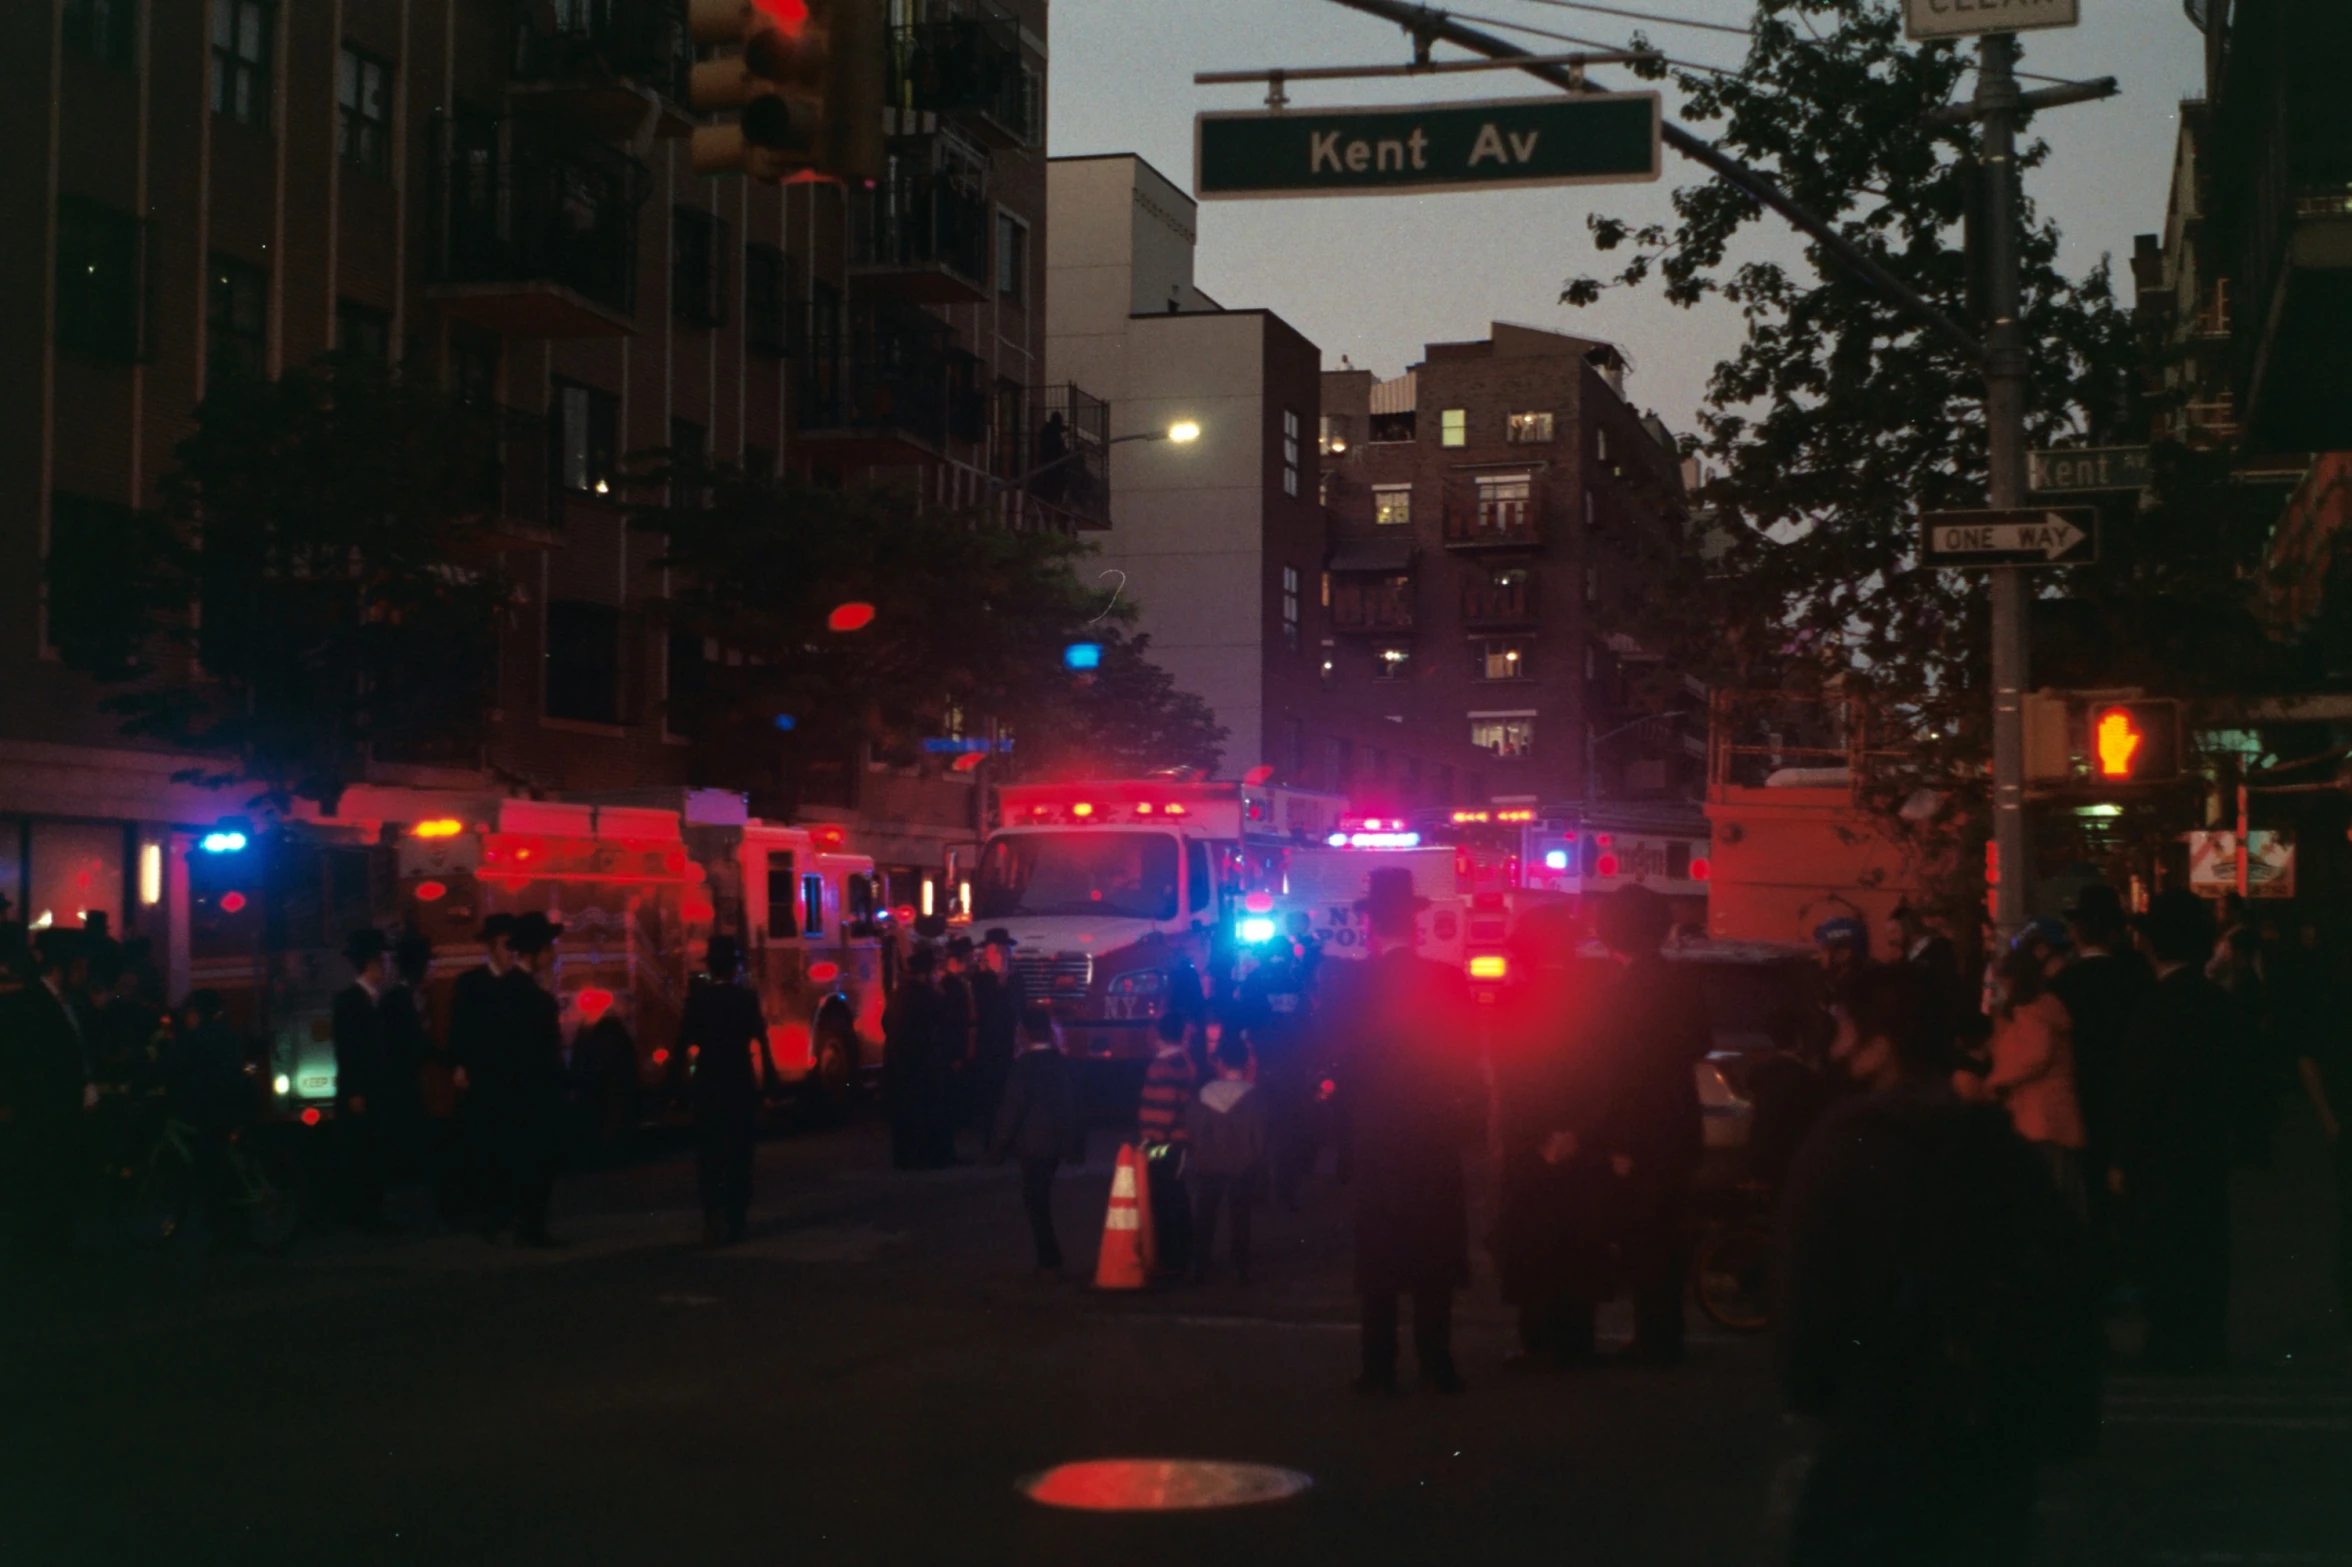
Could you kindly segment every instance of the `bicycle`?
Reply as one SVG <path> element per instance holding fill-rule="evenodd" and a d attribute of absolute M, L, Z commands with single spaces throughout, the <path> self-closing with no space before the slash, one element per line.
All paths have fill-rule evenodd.
<path fill-rule="evenodd" d="M 304 1203 L 300 1167 L 288 1151 L 254 1148 L 250 1127 L 210 1142 L 211 1164 L 219 1179 L 207 1182 L 207 1143 L 197 1126 L 167 1115 L 155 1141 L 140 1155 L 114 1172 L 113 1214 L 116 1231 L 138 1248 L 159 1248 L 181 1233 L 194 1214 L 208 1205 L 240 1217 L 246 1238 L 261 1252 L 280 1253 L 301 1229 Z"/>
<path fill-rule="evenodd" d="M 1744 1183 L 1732 1191 L 1733 1209 L 1708 1216 L 1692 1252 L 1692 1287 L 1701 1310 L 1709 1320 L 1730 1333 L 1751 1334 L 1764 1332 L 1772 1326 L 1771 1293 L 1774 1242 L 1769 1189 L 1754 1183 Z"/>

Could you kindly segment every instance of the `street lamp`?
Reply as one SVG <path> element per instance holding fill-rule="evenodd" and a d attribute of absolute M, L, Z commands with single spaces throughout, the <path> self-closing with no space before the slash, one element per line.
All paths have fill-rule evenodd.
<path fill-rule="evenodd" d="M 1103 443 L 1104 448 L 1137 441 L 1167 441 L 1181 445 L 1194 443 L 1200 438 L 1201 428 L 1196 421 L 1180 420 L 1163 429 L 1135 432 L 1111 438 Z M 989 493 L 993 494 L 1012 489 L 1027 489 L 1033 480 L 1085 455 L 1087 449 L 1082 444 L 1073 446 L 1072 450 L 1011 479 L 993 478 L 989 480 Z"/>

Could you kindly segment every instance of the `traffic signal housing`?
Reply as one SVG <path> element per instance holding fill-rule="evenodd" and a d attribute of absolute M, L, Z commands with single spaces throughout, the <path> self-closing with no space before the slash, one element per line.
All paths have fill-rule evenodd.
<path fill-rule="evenodd" d="M 883 167 L 882 109 L 885 92 L 885 33 L 881 0 L 690 0 L 689 33 L 694 44 L 733 48 L 693 65 L 689 90 L 690 107 L 707 114 L 733 112 L 733 118 L 695 128 L 691 159 L 696 172 L 708 175 L 741 174 L 773 184 L 802 170 L 852 183 L 877 180 Z"/>

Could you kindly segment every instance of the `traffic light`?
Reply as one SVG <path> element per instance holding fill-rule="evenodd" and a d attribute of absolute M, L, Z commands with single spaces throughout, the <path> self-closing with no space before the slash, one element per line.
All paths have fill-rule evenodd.
<path fill-rule="evenodd" d="M 880 0 L 690 0 L 689 30 L 693 43 L 739 47 L 693 65 L 689 93 L 692 108 L 707 113 L 736 110 L 732 121 L 696 127 L 692 139 L 692 166 L 703 175 L 738 173 L 772 183 L 801 168 L 846 181 L 872 181 L 883 173 L 882 119 L 885 38 Z"/>
<path fill-rule="evenodd" d="M 2179 776 L 2182 767 L 2179 704 L 2168 700 L 2132 699 L 2089 702 L 2084 709 L 2084 754 L 2092 781 L 2104 784 L 2165 782 Z"/>

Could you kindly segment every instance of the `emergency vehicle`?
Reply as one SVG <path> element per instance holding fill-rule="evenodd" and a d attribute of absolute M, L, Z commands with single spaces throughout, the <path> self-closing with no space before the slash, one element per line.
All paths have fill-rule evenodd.
<path fill-rule="evenodd" d="M 587 1031 L 610 1019 L 629 1041 L 626 1082 L 610 1085 L 647 1112 L 671 1103 L 684 1085 L 686 1063 L 671 1059 L 686 992 L 712 933 L 738 937 L 770 1025 L 760 1078 L 774 1093 L 798 1089 L 825 1101 L 840 1095 L 864 1067 L 878 1065 L 883 987 L 872 861 L 846 851 L 839 827 L 789 828 L 748 818 L 740 795 L 692 790 L 676 808 L 502 800 L 485 807 L 482 822 L 449 815 L 393 825 L 391 916 L 353 922 L 402 924 L 434 942 L 430 1003 L 434 1032 L 444 1038 L 450 989 L 456 977 L 480 962 L 479 929 L 491 913 L 542 912 L 565 927 L 547 981 L 560 1004 L 564 1037 L 576 1056 Z M 313 1120 L 331 1104 L 336 1084 L 328 1006 L 349 974 L 317 975 L 297 993 L 281 985 L 273 1018 L 273 1091 L 278 1108 Z"/>
<path fill-rule="evenodd" d="M 974 886 L 971 927 L 980 932 L 1002 927 L 1014 938 L 1012 964 L 1027 997 L 1049 1001 L 1073 1055 L 1140 1063 L 1152 1053 L 1152 1028 L 1184 976 L 1209 970 L 1228 939 L 1243 900 L 1279 879 L 1287 852 L 1323 842 L 1339 825 L 1345 803 L 1338 797 L 1259 784 L 1146 779 L 1006 786 L 999 791 L 998 825 L 983 849 Z"/>
<path fill-rule="evenodd" d="M 1460 809 L 1424 819 L 1424 837 L 1456 844 L 1470 854 L 1471 890 L 1543 894 L 1571 900 L 1581 909 L 1584 900 L 1635 884 L 1653 889 L 1670 900 L 1678 923 L 1703 927 L 1714 866 L 1709 831 L 1704 818 L 1679 819 L 1623 808 L 1580 808 L 1541 812 L 1531 807 Z"/>

